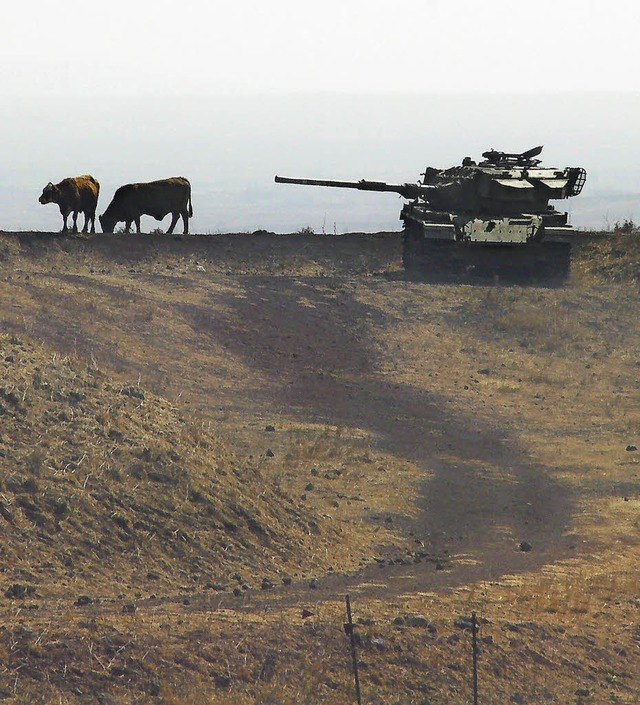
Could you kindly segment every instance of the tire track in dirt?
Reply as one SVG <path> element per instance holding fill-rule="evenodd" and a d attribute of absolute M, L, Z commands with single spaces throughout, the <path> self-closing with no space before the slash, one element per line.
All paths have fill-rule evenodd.
<path fill-rule="evenodd" d="M 427 551 L 469 557 L 464 569 L 435 580 L 433 566 L 428 564 L 429 583 L 450 584 L 474 579 L 492 579 L 524 569 L 530 570 L 558 557 L 569 542 L 561 538 L 571 516 L 571 499 L 564 488 L 548 476 L 544 468 L 534 463 L 508 432 L 475 416 L 454 411 L 446 399 L 422 388 L 396 384 L 372 372 L 378 365 L 366 321 L 373 321 L 383 326 L 394 326 L 381 311 L 358 300 L 353 282 L 330 282 L 301 278 L 248 277 L 241 281 L 243 295 L 222 294 L 222 307 L 231 313 L 216 318 L 211 311 L 193 304 L 182 309 L 200 335 L 223 343 L 231 353 L 272 381 L 261 400 L 254 398 L 252 403 L 283 410 L 302 421 L 359 427 L 372 435 L 379 450 L 416 463 L 428 474 L 421 486 L 418 518 L 394 517 L 395 525 L 413 533 Z M 424 577 L 424 566 L 389 570 L 391 576 L 407 575 Z M 524 554 L 516 548 L 518 541 L 525 538 L 536 545 L 536 552 Z M 481 471 L 482 465 L 504 469 L 504 474 Z"/>

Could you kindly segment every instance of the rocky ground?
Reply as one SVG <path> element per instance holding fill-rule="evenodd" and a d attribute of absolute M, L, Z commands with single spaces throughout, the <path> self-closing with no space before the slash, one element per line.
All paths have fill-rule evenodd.
<path fill-rule="evenodd" d="M 471 703 L 471 650 L 468 617 L 475 610 L 480 620 L 480 703 L 637 703 L 640 659 L 640 602 L 637 567 L 640 552 L 639 249 L 637 236 L 588 237 L 575 251 L 571 279 L 564 287 L 433 284 L 402 272 L 399 234 L 329 236 L 299 235 L 125 236 L 62 237 L 41 233 L 0 234 L 0 289 L 3 299 L 0 345 L 0 572 L 0 696 L 6 703 L 355 703 L 348 640 L 344 632 L 345 594 L 352 595 L 364 703 Z"/>

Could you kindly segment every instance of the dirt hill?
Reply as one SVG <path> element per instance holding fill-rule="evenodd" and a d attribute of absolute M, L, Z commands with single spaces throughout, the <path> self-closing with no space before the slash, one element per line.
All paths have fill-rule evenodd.
<path fill-rule="evenodd" d="M 0 464 L 3 527 L 2 556 L 5 583 L 15 582 L 8 590 L 20 590 L 20 583 L 39 597 L 76 597 L 79 590 L 97 597 L 186 589 L 229 589 L 238 570 L 254 584 L 264 577 L 277 580 L 314 564 L 309 559 L 311 545 L 336 542 L 335 533 L 281 489 L 264 480 L 256 466 L 238 460 L 212 431 L 182 417 L 175 406 L 137 386 L 115 385 L 104 373 L 14 335 L 0 337 L 0 358 L 2 362 Z"/>
<path fill-rule="evenodd" d="M 0 290 L 4 302 L 0 357 L 0 567 L 3 577 L 0 695 L 8 703 L 341 703 L 353 701 L 343 595 L 351 592 L 359 640 L 364 702 L 439 704 L 470 701 L 469 614 L 481 615 L 481 703 L 637 703 L 640 641 L 637 565 L 640 555 L 640 415 L 637 238 L 592 236 L 577 250 L 568 286 L 433 285 L 402 272 L 399 234 L 332 236 L 255 234 L 190 237 L 99 235 L 90 238 L 21 233 L 0 235 Z"/>

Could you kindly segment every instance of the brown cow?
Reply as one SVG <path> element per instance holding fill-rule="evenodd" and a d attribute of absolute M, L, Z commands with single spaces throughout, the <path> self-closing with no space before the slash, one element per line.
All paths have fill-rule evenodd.
<path fill-rule="evenodd" d="M 69 214 L 73 213 L 73 233 L 78 233 L 77 220 L 79 212 L 84 213 L 85 220 L 82 232 L 87 234 L 89 221 L 91 221 L 91 232 L 95 234 L 95 217 L 100 187 L 98 181 L 89 175 L 74 177 L 69 177 L 56 184 L 49 182 L 44 188 L 39 200 L 40 204 L 57 203 L 63 218 L 63 227 L 62 232 L 68 232 L 67 221 Z"/>
<path fill-rule="evenodd" d="M 191 187 L 189 181 L 183 177 L 173 177 L 146 183 L 136 183 L 123 185 L 117 189 L 111 202 L 99 219 L 103 232 L 112 232 L 117 222 L 125 221 L 126 233 L 130 232 L 131 223 L 135 222 L 137 233 L 140 233 L 140 219 L 142 215 L 150 215 L 157 220 L 162 220 L 167 214 L 171 213 L 172 219 L 167 233 L 171 235 L 180 216 L 182 217 L 184 225 L 184 234 L 188 234 L 188 218 L 193 216 L 191 201 Z"/>

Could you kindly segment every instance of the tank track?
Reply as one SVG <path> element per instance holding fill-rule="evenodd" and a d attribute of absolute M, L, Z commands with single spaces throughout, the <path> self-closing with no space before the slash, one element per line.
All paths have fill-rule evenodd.
<path fill-rule="evenodd" d="M 453 283 L 491 283 L 496 282 L 527 285 L 534 284 L 552 286 L 562 285 L 568 278 L 570 272 L 571 242 L 537 241 L 521 244 L 495 244 L 463 242 L 425 237 L 421 229 L 405 223 L 402 255 L 403 265 L 407 273 L 432 282 Z"/>

